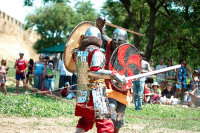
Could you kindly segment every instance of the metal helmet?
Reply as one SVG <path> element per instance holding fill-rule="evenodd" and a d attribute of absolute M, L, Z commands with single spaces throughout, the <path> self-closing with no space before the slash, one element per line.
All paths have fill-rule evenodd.
<path fill-rule="evenodd" d="M 101 38 L 101 33 L 99 29 L 97 27 L 93 26 L 89 28 L 88 28 L 85 34 L 85 36 L 94 36 L 100 38 Z"/>
<path fill-rule="evenodd" d="M 128 36 L 127 32 L 125 30 L 121 29 L 118 29 L 118 28 L 114 30 L 113 35 L 113 42 L 116 46 L 114 47 L 117 47 L 122 44 L 127 43 L 129 43 Z"/>

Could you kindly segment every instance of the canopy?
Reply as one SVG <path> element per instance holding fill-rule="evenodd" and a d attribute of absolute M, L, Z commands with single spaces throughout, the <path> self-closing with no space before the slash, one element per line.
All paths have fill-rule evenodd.
<path fill-rule="evenodd" d="M 61 55 L 64 51 L 65 45 L 67 44 L 60 44 L 58 45 L 54 45 L 54 46 L 43 49 L 40 50 L 40 53 L 51 53 L 49 54 L 56 53 L 61 53 Z"/>

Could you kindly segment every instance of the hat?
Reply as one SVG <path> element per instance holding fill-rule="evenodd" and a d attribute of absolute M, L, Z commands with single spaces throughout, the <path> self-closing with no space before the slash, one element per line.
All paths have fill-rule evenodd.
<path fill-rule="evenodd" d="M 65 85 L 68 86 L 70 85 L 69 82 L 66 82 Z"/>
<path fill-rule="evenodd" d="M 51 64 L 53 67 L 53 63 L 49 63 L 49 67 Z"/>
<path fill-rule="evenodd" d="M 160 85 L 156 82 L 155 81 L 152 85 L 152 87 L 155 85 L 159 86 Z"/>
<path fill-rule="evenodd" d="M 24 52 L 22 51 L 20 51 L 19 54 L 24 54 Z"/>

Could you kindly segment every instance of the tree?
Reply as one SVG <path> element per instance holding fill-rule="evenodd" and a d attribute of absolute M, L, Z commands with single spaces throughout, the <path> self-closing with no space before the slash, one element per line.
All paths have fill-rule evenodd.
<path fill-rule="evenodd" d="M 200 65 L 200 61 L 193 61 L 192 58 L 199 53 L 199 34 L 198 30 L 199 20 L 199 13 L 200 7 L 199 0 L 186 1 L 184 0 L 136 0 L 123 0 L 113 1 L 107 0 L 105 3 L 103 12 L 109 18 L 112 23 L 119 25 L 128 24 L 125 26 L 129 29 L 137 30 L 145 35 L 144 37 L 138 39 L 138 38 L 134 36 L 134 45 L 136 45 L 138 49 L 146 51 L 147 60 L 153 59 L 158 61 L 160 57 L 169 58 L 174 58 L 177 64 L 181 60 L 189 60 L 190 64 L 194 66 L 193 64 Z M 119 18 L 127 17 L 129 19 L 123 19 L 120 23 Z M 111 7 L 118 7 L 118 9 L 114 9 Z M 115 12 L 109 11 L 113 9 Z M 124 11 L 125 8 L 126 14 Z"/>
<path fill-rule="evenodd" d="M 71 32 L 80 22 L 88 20 L 89 21 L 95 21 L 95 19 L 98 15 L 95 10 L 91 7 L 93 6 L 90 1 L 78 1 L 75 5 L 74 11 L 70 6 L 69 6 L 65 3 L 57 3 L 51 2 L 47 4 L 43 5 L 45 6 L 37 9 L 36 9 L 34 13 L 27 16 L 26 18 L 27 24 L 26 23 L 26 28 L 33 28 L 41 35 L 41 39 L 37 41 L 37 42 L 34 46 L 34 48 L 38 51 L 41 49 L 52 46 L 53 45 L 64 43 L 68 40 L 67 39 Z"/>
<path fill-rule="evenodd" d="M 27 16 L 26 19 L 27 22 L 26 27 L 28 28 L 32 27 L 33 28 L 41 35 L 41 39 L 34 45 L 34 48 L 39 51 L 40 49 L 48 47 L 53 45 L 62 43 L 66 42 L 67 36 L 69 33 L 69 29 L 70 31 L 72 26 L 73 27 L 75 26 L 70 24 L 72 24 L 71 16 L 72 17 L 74 16 L 74 12 L 72 11 L 71 7 L 64 5 L 66 4 L 60 3 L 53 3 L 40 8 L 36 9 L 34 13 Z"/>
<path fill-rule="evenodd" d="M 70 0 L 42 0 L 43 4 L 45 4 L 49 2 L 60 3 L 65 3 L 69 1 Z M 33 6 L 33 4 L 34 0 L 24 0 L 24 6 Z"/>

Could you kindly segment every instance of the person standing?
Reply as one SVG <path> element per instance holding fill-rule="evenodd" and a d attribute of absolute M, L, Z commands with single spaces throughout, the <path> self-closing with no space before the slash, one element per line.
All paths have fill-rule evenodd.
<path fill-rule="evenodd" d="M 69 82 L 69 85 L 72 85 L 72 76 L 73 74 L 67 70 L 66 69 L 64 65 L 64 61 L 62 60 L 61 60 L 58 66 L 58 71 L 60 71 L 59 87 L 60 88 L 64 87 L 66 82 Z"/>
<path fill-rule="evenodd" d="M 164 73 L 160 73 L 156 75 L 156 81 L 159 85 L 161 81 L 165 81 L 166 77 L 166 72 L 162 72 Z M 165 68 L 168 66 L 164 65 L 164 59 L 160 59 L 160 61 L 159 65 L 156 66 L 156 70 L 163 69 L 161 68 Z"/>
<path fill-rule="evenodd" d="M 181 63 L 181 67 L 177 70 L 176 75 L 176 81 L 177 79 L 176 87 L 175 98 L 179 97 L 178 96 L 178 93 L 181 89 L 181 102 L 183 102 L 184 96 L 184 92 L 187 87 L 187 83 L 186 78 L 187 71 L 191 72 L 191 70 L 187 65 L 186 61 L 182 61 Z"/>
<path fill-rule="evenodd" d="M 32 82 L 33 68 L 34 63 L 33 59 L 30 59 L 28 63 L 28 71 L 26 75 L 26 79 L 27 83 L 26 83 L 28 87 L 28 81 L 30 85 L 33 86 Z"/>
<path fill-rule="evenodd" d="M 114 124 L 114 133 L 118 133 L 121 127 L 124 125 L 125 121 L 124 115 L 125 113 L 126 106 L 130 104 L 132 96 L 131 95 L 131 87 L 129 90 L 123 91 L 122 91 L 118 89 L 112 85 L 111 80 L 107 79 L 106 80 L 106 85 L 108 90 L 107 93 L 108 94 L 109 102 L 110 107 L 113 112 L 111 116 L 111 118 Z M 113 35 L 112 40 L 108 40 L 107 42 L 105 55 L 106 57 L 105 69 L 109 69 L 109 62 L 112 54 L 117 47 L 125 43 L 127 43 L 129 42 L 128 37 L 128 35 L 126 31 L 121 29 L 115 29 L 113 33 Z"/>
<path fill-rule="evenodd" d="M 153 82 L 154 82 L 154 78 L 153 80 L 154 75 L 149 75 L 151 76 L 147 76 L 145 82 L 146 84 L 150 84 L 150 88 L 151 87 Z M 152 65 L 152 61 L 149 61 L 149 64 L 152 71 L 154 71 L 154 67 Z"/>
<path fill-rule="evenodd" d="M 176 71 L 174 70 L 169 70 L 171 71 L 167 71 L 166 76 L 166 81 L 169 82 L 169 81 L 172 82 L 172 86 L 173 84 L 172 89 L 174 92 L 176 88 L 176 86 L 175 88 L 176 80 Z M 173 66 L 172 65 L 172 59 L 168 59 L 168 66 L 167 67 Z"/>
<path fill-rule="evenodd" d="M 104 55 L 100 49 L 101 45 L 102 45 L 101 34 L 98 28 L 94 27 L 91 27 L 86 31 L 85 36 L 82 40 L 80 47 L 79 47 L 73 51 L 73 57 L 75 57 L 77 76 L 77 90 L 78 88 L 77 101 L 75 111 L 75 116 L 81 116 L 76 127 L 76 133 L 82 133 L 87 131 L 93 128 L 94 122 L 96 125 L 98 133 L 113 133 L 114 129 L 113 123 L 110 117 L 110 113 L 107 96 L 106 95 L 104 83 L 103 79 L 114 79 L 118 81 L 123 84 L 125 81 L 125 76 L 122 76 L 117 73 L 108 70 L 104 70 L 105 59 Z"/>
<path fill-rule="evenodd" d="M 8 70 L 7 63 L 5 59 L 3 59 L 1 60 L 0 71 L 0 86 L 1 84 L 0 93 L 2 88 L 7 96 L 7 93 L 8 95 L 6 88 L 6 77 Z"/>
<path fill-rule="evenodd" d="M 39 57 L 39 61 L 35 62 L 33 68 L 34 83 L 34 88 L 36 88 L 40 90 L 42 90 L 43 89 L 44 75 L 46 69 L 45 68 L 43 60 L 43 56 L 41 54 Z"/>
<path fill-rule="evenodd" d="M 55 78 L 54 78 L 56 74 L 55 68 L 54 70 L 53 67 L 53 63 L 51 62 L 49 63 L 49 67 L 46 71 L 45 74 L 47 78 L 46 87 L 47 91 L 49 91 L 49 92 L 52 96 L 52 91 L 54 91 L 54 86 Z"/>
<path fill-rule="evenodd" d="M 140 111 L 141 109 L 143 100 L 144 86 L 146 78 L 144 77 L 140 78 L 137 78 L 139 79 L 133 81 L 134 87 L 133 85 L 134 99 L 135 109 L 136 111 Z M 144 73 L 152 71 L 148 62 L 144 60 L 145 54 L 144 56 L 144 52 L 140 51 L 139 53 L 142 61 L 141 62 L 141 73 Z"/>
<path fill-rule="evenodd" d="M 20 51 L 22 52 L 19 52 L 19 54 L 20 58 L 16 60 L 15 65 L 14 63 L 14 67 L 16 70 L 16 93 L 19 93 L 19 84 L 20 78 L 23 82 L 24 94 L 27 88 L 25 76 L 26 74 L 26 70 L 28 65 L 26 60 L 24 58 L 24 52 Z"/>

